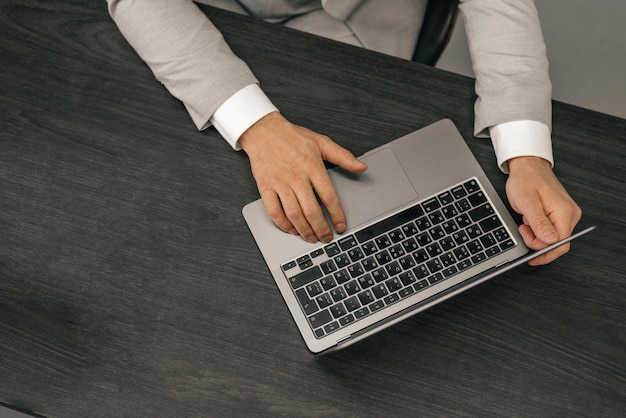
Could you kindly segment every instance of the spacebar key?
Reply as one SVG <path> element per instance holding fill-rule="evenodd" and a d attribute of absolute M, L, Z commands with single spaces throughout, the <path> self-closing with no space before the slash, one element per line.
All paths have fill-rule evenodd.
<path fill-rule="evenodd" d="M 294 290 L 311 282 L 312 281 L 322 277 L 323 274 L 319 266 L 316 266 L 295 275 L 289 278 L 289 282 Z"/>

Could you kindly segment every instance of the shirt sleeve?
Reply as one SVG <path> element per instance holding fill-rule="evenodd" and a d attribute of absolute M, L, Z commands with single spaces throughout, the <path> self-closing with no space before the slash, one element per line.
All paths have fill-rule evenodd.
<path fill-rule="evenodd" d="M 540 157 L 548 161 L 553 168 L 554 164 L 551 142 L 550 131 L 548 127 L 543 123 L 531 120 L 520 120 L 500 124 L 490 127 L 489 131 L 499 167 L 505 173 L 509 173 L 508 161 L 513 158 L 524 156 L 535 156 Z"/>
<path fill-rule="evenodd" d="M 221 105 L 217 109 L 210 118 L 210 122 L 231 146 L 236 150 L 242 149 L 238 141 L 241 135 L 251 126 L 263 117 L 270 113 L 278 110 L 260 88 L 257 84 L 251 84 L 241 89 L 230 97 Z"/>

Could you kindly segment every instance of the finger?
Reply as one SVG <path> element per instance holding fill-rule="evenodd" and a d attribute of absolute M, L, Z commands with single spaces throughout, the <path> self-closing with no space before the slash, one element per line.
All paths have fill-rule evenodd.
<path fill-rule="evenodd" d="M 549 263 L 568 252 L 570 248 L 569 243 L 557 247 L 557 248 L 530 261 L 528 264 L 532 266 L 544 265 Z M 526 245 L 533 250 L 538 250 L 546 247 L 547 245 L 536 237 L 529 225 L 523 224 L 518 228 Z"/>
<path fill-rule="evenodd" d="M 546 214 L 540 200 L 538 195 L 531 200 L 527 201 L 525 205 L 521 208 L 526 224 L 530 227 L 535 238 L 539 240 L 544 244 L 549 245 L 559 240 L 559 233 Z"/>
<path fill-rule="evenodd" d="M 314 188 L 324 206 L 327 210 L 332 224 L 335 230 L 339 233 L 345 232 L 347 225 L 345 214 L 341 205 L 340 200 L 332 183 L 326 171 L 325 170 L 312 179 Z"/>
<path fill-rule="evenodd" d="M 352 172 L 361 172 L 367 170 L 367 165 L 363 162 L 359 160 L 348 150 L 342 147 L 333 141 L 329 137 L 323 136 L 318 136 L 318 143 L 320 150 L 323 159 L 342 168 Z"/>
<path fill-rule="evenodd" d="M 308 220 L 306 212 L 311 212 L 311 207 L 301 205 L 309 205 L 306 198 L 299 199 L 295 192 L 290 189 L 287 191 L 281 192 L 279 195 L 283 211 L 288 219 L 294 226 L 297 231 L 304 240 L 310 243 L 314 243 L 318 241 L 318 238 Z"/>
<path fill-rule="evenodd" d="M 333 237 L 333 233 L 328 224 L 321 207 L 310 185 L 309 188 L 300 190 L 297 194 L 298 202 L 302 213 L 312 231 L 315 240 L 304 239 L 310 242 L 315 242 L 318 240 L 327 243 L 331 241 Z"/>
<path fill-rule="evenodd" d="M 296 235 L 298 235 L 298 231 L 287 217 L 284 211 L 280 200 L 278 196 L 275 192 L 271 191 L 263 192 L 265 191 L 260 191 L 261 197 L 268 215 L 275 225 L 283 231 Z"/>

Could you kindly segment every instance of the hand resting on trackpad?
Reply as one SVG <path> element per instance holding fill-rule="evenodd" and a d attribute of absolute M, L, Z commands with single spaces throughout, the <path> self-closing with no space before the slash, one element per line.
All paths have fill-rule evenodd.
<path fill-rule="evenodd" d="M 386 148 L 362 158 L 368 166 L 367 171 L 362 173 L 351 173 L 339 168 L 329 170 L 329 175 L 334 185 L 346 216 L 348 229 L 354 228 L 376 217 L 417 199 L 418 195 L 390 148 Z"/>

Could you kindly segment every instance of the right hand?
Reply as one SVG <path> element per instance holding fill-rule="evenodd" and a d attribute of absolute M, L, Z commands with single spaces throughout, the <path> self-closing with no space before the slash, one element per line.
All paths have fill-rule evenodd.
<path fill-rule="evenodd" d="M 338 197 L 324 165 L 325 160 L 351 172 L 364 172 L 368 165 L 356 159 L 351 152 L 337 144 L 327 137 L 291 123 L 278 112 L 272 112 L 255 123 L 241 135 L 239 142 L 250 159 L 251 168 L 267 213 L 274 223 L 283 231 L 299 235 L 306 241 L 312 243 L 319 241 L 327 243 L 333 239 L 333 233 L 316 198 L 316 193 L 327 210 L 335 231 L 342 234 L 346 229 L 346 219 Z"/>

